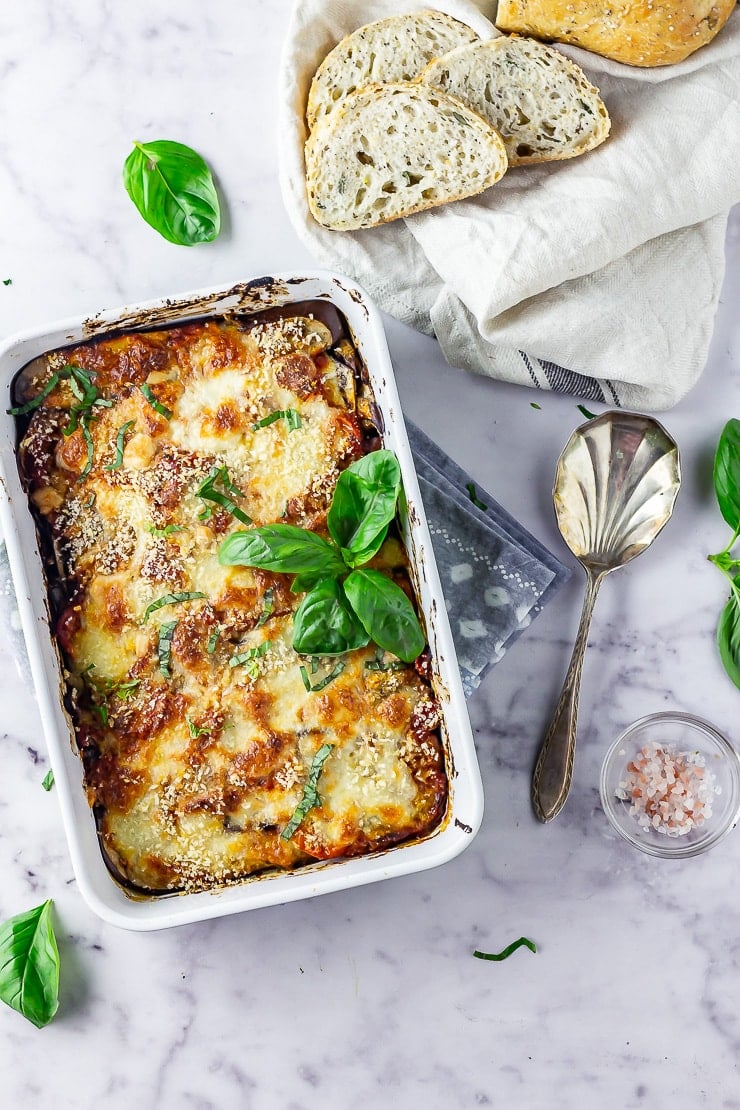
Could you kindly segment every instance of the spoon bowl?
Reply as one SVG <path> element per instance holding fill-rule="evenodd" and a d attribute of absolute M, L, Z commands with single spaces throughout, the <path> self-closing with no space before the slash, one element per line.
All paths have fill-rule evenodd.
<path fill-rule="evenodd" d="M 556 710 L 542 745 L 534 770 L 532 796 L 536 816 L 545 823 L 556 816 L 565 802 L 572 780 L 581 674 L 595 600 L 604 577 L 635 558 L 650 545 L 671 517 L 681 481 L 678 446 L 664 428 L 650 416 L 611 410 L 577 427 L 558 459 L 553 495 L 556 518 L 563 538 L 586 572 L 586 592 L 574 649 Z"/>

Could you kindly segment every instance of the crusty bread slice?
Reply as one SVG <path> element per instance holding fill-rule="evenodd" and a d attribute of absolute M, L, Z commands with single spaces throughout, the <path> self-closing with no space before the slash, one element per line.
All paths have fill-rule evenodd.
<path fill-rule="evenodd" d="M 663 66 L 681 61 L 714 38 L 735 9 L 735 0 L 621 0 L 581 0 L 576 5 L 570 0 L 498 0 L 496 26 L 503 31 L 529 34 L 541 39 L 571 44 L 618 61 L 641 67 Z"/>
<path fill-rule="evenodd" d="M 417 82 L 372 85 L 350 95 L 330 117 L 314 129 L 306 144 L 306 173 L 309 208 L 319 224 L 334 230 L 352 230 L 369 227 L 481 192 L 502 178 L 507 168 L 506 150 L 499 134 L 487 121 L 455 98 Z"/>
<path fill-rule="evenodd" d="M 420 81 L 457 97 L 487 119 L 502 134 L 510 166 L 571 158 L 596 147 L 607 138 L 610 128 L 609 115 L 597 89 L 589 82 L 580 68 L 560 52 L 533 39 L 516 36 L 504 36 L 495 39 L 462 46 L 431 62 L 422 73 Z"/>
<path fill-rule="evenodd" d="M 429 10 L 391 17 L 367 24 L 341 40 L 322 62 L 313 79 L 308 98 L 307 121 L 310 130 L 318 120 L 331 113 L 343 97 L 370 84 L 403 82 L 414 79 L 430 60 L 460 45 L 477 40 L 477 34 L 465 24 L 441 12 Z"/>

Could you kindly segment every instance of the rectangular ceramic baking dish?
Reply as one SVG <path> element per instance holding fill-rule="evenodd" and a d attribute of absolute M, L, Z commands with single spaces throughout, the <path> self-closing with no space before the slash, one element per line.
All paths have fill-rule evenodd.
<path fill-rule="evenodd" d="M 202 291 L 100 313 L 89 318 L 68 320 L 11 337 L 0 345 L 0 385 L 3 397 L 0 438 L 0 514 L 49 755 L 75 875 L 84 898 L 101 918 L 121 928 L 152 930 L 291 901 L 429 868 L 451 860 L 470 843 L 482 819 L 483 797 L 475 750 L 448 619 L 380 315 L 359 287 L 344 277 L 320 270 L 263 277 L 216 290 Z M 406 501 L 402 524 L 433 659 L 434 686 L 440 702 L 449 786 L 448 810 L 441 824 L 425 837 L 364 857 L 315 863 L 290 872 L 267 872 L 223 889 L 205 892 L 146 896 L 131 893 L 117 883 L 104 863 L 93 816 L 87 801 L 71 722 L 63 705 L 61 662 L 50 628 L 50 617 L 35 527 L 17 469 L 15 419 L 4 411 L 11 406 L 10 386 L 16 373 L 30 360 L 50 350 L 124 330 L 144 329 L 234 312 L 247 314 L 276 306 L 315 299 L 328 300 L 344 315 L 369 376 L 381 416 L 384 445 L 396 453 L 401 467 Z"/>

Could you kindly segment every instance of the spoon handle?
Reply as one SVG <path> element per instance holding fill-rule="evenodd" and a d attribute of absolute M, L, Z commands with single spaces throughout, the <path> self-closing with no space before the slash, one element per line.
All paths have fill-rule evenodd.
<path fill-rule="evenodd" d="M 566 800 L 571 784 L 575 752 L 577 719 L 581 674 L 595 600 L 605 572 L 595 573 L 586 567 L 587 584 L 579 626 L 571 659 L 556 709 L 538 756 L 533 776 L 532 799 L 536 815 L 543 823 L 552 820 L 560 811 Z"/>

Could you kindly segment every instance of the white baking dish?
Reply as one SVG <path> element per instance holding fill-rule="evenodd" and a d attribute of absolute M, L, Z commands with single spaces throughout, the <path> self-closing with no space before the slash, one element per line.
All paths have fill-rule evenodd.
<path fill-rule="evenodd" d="M 0 514 L 44 730 L 76 879 L 87 902 L 103 919 L 126 929 L 152 930 L 303 898 L 428 868 L 452 859 L 468 845 L 479 828 L 483 806 L 480 776 L 449 624 L 380 315 L 357 285 L 338 275 L 315 271 L 271 276 L 212 291 L 204 291 L 100 313 L 92 318 L 69 320 L 12 337 L 0 345 L 0 381 L 4 401 L 0 439 Z M 60 659 L 51 634 L 45 584 L 35 529 L 16 466 L 16 420 L 4 411 L 11 406 L 10 387 L 15 373 L 32 359 L 50 350 L 100 336 L 114 330 L 144 328 L 237 311 L 247 313 L 277 305 L 316 299 L 328 300 L 345 316 L 369 374 L 384 426 L 384 445 L 395 452 L 400 462 L 407 505 L 403 524 L 434 662 L 435 689 L 441 704 L 449 786 L 448 810 L 440 826 L 424 838 L 365 857 L 310 864 L 289 873 L 269 872 L 218 891 L 144 896 L 127 891 L 115 881 L 104 862 L 92 813 L 87 802 L 72 726 L 63 705 Z"/>

